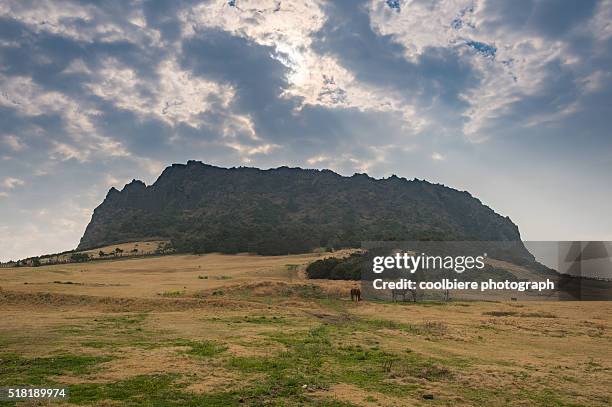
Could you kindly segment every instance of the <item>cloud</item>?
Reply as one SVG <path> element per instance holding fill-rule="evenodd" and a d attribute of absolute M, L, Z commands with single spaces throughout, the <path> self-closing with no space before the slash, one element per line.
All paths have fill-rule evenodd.
<path fill-rule="evenodd" d="M 468 59 L 464 58 L 460 49 L 436 42 L 429 43 L 421 49 L 408 42 L 397 32 L 389 32 L 390 28 L 403 27 L 406 21 L 396 21 L 397 16 L 412 15 L 418 10 L 418 4 L 411 4 L 411 8 L 403 7 L 399 13 L 381 2 L 381 15 L 377 17 L 366 2 L 329 2 L 326 7 L 327 17 L 326 23 L 316 35 L 315 49 L 320 53 L 335 57 L 342 66 L 350 71 L 359 82 L 378 89 L 394 99 L 393 108 L 403 111 L 407 129 L 419 134 L 436 126 L 438 132 L 446 132 L 450 128 L 455 128 L 463 122 L 462 113 L 468 105 L 463 96 L 465 90 L 477 87 L 481 79 Z M 419 12 L 409 23 L 414 24 Z M 416 37 L 412 32 L 411 38 Z"/>
<path fill-rule="evenodd" d="M 158 44 L 160 40 L 160 34 L 158 30 L 147 27 L 143 10 L 138 8 L 128 7 L 115 7 L 110 4 L 81 4 L 71 1 L 53 1 L 47 0 L 33 1 L 9 0 L 2 3 L 0 7 L 0 14 L 21 22 L 32 28 L 37 33 L 54 35 L 81 42 L 89 43 L 99 41 L 108 43 L 118 41 L 143 42 L 151 44 Z"/>
<path fill-rule="evenodd" d="M 576 100 L 575 95 L 564 100 L 558 97 L 565 92 L 577 93 L 574 84 L 592 75 L 591 68 L 596 65 L 581 57 L 592 43 L 602 42 L 601 31 L 610 31 L 602 23 L 601 15 L 609 15 L 611 7 L 609 2 L 582 1 L 574 1 L 564 4 L 552 1 L 524 1 L 520 6 L 488 1 L 442 1 L 433 3 L 413 2 L 408 6 L 392 11 L 381 2 L 370 2 L 368 6 L 372 28 L 401 47 L 398 52 L 416 64 L 432 48 L 452 49 L 457 53 L 456 57 L 471 66 L 473 77 L 457 86 L 454 95 L 465 102 L 465 109 L 458 105 L 455 111 L 463 116 L 462 134 L 470 141 L 481 142 L 495 135 L 494 126 L 518 126 L 535 122 L 544 123 L 537 117 L 551 115 L 554 109 L 557 120 L 570 116 L 581 107 L 572 105 Z M 525 120 L 515 120 L 518 113 L 532 117 Z M 559 86 L 551 86 L 551 81 L 558 82 Z M 576 41 L 580 41 L 582 47 L 576 47 Z M 527 103 L 530 108 L 522 109 Z M 538 106 L 532 104 L 537 100 Z"/>
<path fill-rule="evenodd" d="M 120 142 L 100 133 L 93 122 L 100 113 L 96 108 L 74 98 L 69 95 L 56 91 L 51 91 L 36 83 L 30 77 L 8 77 L 0 74 L 0 84 L 3 89 L 0 99 L 0 106 L 6 107 L 16 115 L 33 124 L 38 120 L 53 121 L 55 126 L 62 130 L 62 134 L 52 134 L 50 144 L 54 156 L 63 160 L 73 158 L 83 161 L 87 160 L 90 154 L 94 152 L 115 154 L 116 149 L 109 149 L 109 146 L 121 145 Z M 52 129 L 38 126 L 38 132 L 43 133 Z"/>
<path fill-rule="evenodd" d="M 58 142 L 54 142 L 54 148 L 52 151 L 52 157 L 65 161 L 71 159 L 75 159 L 81 162 L 87 161 L 89 157 L 89 151 L 81 151 L 67 144 L 60 143 Z"/>
<path fill-rule="evenodd" d="M 8 146 L 15 152 L 19 152 L 27 147 L 20 139 L 20 138 L 14 135 L 10 134 L 11 135 L 7 135 L 3 136 L 3 142 Z"/>
<path fill-rule="evenodd" d="M 278 145 L 272 144 L 268 144 L 260 145 L 256 147 L 252 147 L 246 146 L 236 143 L 228 143 L 228 147 L 232 148 L 243 154 L 249 156 L 257 154 L 267 154 L 274 150 L 275 150 L 281 147 Z"/>
<path fill-rule="evenodd" d="M 117 108 L 131 111 L 141 115 L 156 117 L 172 126 L 184 123 L 193 127 L 198 127 L 202 124 L 200 114 L 208 111 L 213 108 L 226 109 L 233 96 L 231 87 L 194 77 L 180 68 L 175 60 L 162 61 L 157 68 L 158 81 L 152 82 L 144 78 L 140 78 L 136 71 L 114 59 L 106 59 L 101 65 L 94 80 L 86 85 L 93 94 L 114 104 Z"/>
<path fill-rule="evenodd" d="M 433 152 L 431 156 L 431 159 L 435 161 L 443 161 L 445 160 L 445 156 L 437 152 Z"/>
<path fill-rule="evenodd" d="M 1 185 L 8 189 L 13 189 L 19 186 L 23 186 L 25 183 L 24 181 L 18 178 L 10 177 L 5 177 Z"/>

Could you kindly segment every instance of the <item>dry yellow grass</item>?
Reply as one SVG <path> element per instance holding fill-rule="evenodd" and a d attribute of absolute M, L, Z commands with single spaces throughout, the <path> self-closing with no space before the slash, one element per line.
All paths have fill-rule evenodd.
<path fill-rule="evenodd" d="M 610 405 L 612 382 L 612 303 L 605 302 L 453 302 L 445 304 L 411 304 L 372 302 L 351 303 L 347 297 L 352 282 L 305 280 L 301 271 L 306 264 L 324 255 L 316 254 L 275 257 L 209 254 L 139 258 L 30 268 L 0 269 L 0 357 L 19 357 L 19 377 L 34 377 L 27 363 L 58 355 L 84 355 L 101 359 L 94 369 L 57 371 L 43 380 L 72 386 L 72 404 L 124 405 L 129 395 L 131 405 L 189 404 L 198 405 L 286 405 L 323 404 L 387 406 L 420 405 Z M 137 394 L 144 377 L 169 387 Z M 12 376 L 0 374 L 0 385 L 8 384 Z M 432 394 L 435 400 L 424 400 L 423 394 Z M 131 388 L 120 393 L 116 388 Z"/>
<path fill-rule="evenodd" d="M 123 259 L 119 258 L 93 262 L 63 264 L 39 267 L 4 268 L 0 270 L 0 288 L 23 292 L 43 292 L 118 297 L 130 297 L 151 298 L 166 292 L 185 291 L 185 297 L 198 291 L 238 285 L 243 283 L 267 281 L 296 281 L 304 277 L 299 273 L 304 266 L 317 259 L 324 258 L 326 254 L 313 253 L 304 255 L 282 256 L 232 255 L 213 254 L 203 255 L 176 255 Z M 340 251 L 333 255 L 341 256 L 347 253 Z"/>

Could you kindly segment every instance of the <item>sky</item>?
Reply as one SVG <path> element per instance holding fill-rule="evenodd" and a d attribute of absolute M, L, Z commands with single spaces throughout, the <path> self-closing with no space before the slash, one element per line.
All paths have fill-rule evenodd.
<path fill-rule="evenodd" d="M 517 1 L 452 0 L 300 1 L 56 1 L 0 0 L 0 261 L 74 249 L 93 213 L 113 185 L 119 189 L 134 178 L 152 184 L 166 166 L 193 159 L 220 166 L 329 168 L 345 175 L 365 172 L 377 178 L 392 176 L 423 179 L 467 191 L 519 226 L 523 240 L 612 240 L 612 1 L 569 0 Z"/>

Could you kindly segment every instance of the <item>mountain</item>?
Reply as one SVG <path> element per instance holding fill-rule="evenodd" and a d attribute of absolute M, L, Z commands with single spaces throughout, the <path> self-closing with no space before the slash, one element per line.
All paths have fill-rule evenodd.
<path fill-rule="evenodd" d="M 320 247 L 358 247 L 363 240 L 436 240 L 521 241 L 518 227 L 508 218 L 499 215 L 466 192 L 416 179 L 411 181 L 394 176 L 384 179 L 375 179 L 363 174 L 345 177 L 331 171 L 283 167 L 266 170 L 254 168 L 222 168 L 188 160 L 187 165 L 175 164 L 166 168 L 154 184 L 148 186 L 136 179 L 119 191 L 112 187 L 102 204 L 96 208 L 78 247 L 82 250 L 129 241 L 152 239 L 170 239 L 177 251 L 194 252 L 256 252 L 262 254 L 281 254 L 305 252 Z M 531 257 L 521 243 L 521 257 Z"/>

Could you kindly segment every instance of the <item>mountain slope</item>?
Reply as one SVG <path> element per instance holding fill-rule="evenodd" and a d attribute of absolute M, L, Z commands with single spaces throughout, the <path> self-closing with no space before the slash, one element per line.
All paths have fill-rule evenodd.
<path fill-rule="evenodd" d="M 120 191 L 112 187 L 102 204 L 96 208 L 77 249 L 85 249 L 122 242 L 149 239 L 170 239 L 179 251 L 206 252 L 210 251 L 233 252 L 249 251 L 264 254 L 282 254 L 304 252 L 320 246 L 335 247 L 359 246 L 364 240 L 467 240 L 520 241 L 519 231 L 509 218 L 500 216 L 468 193 L 420 180 L 409 181 L 395 176 L 379 181 L 361 173 L 346 178 L 328 170 L 312 170 L 282 167 L 268 170 L 252 168 L 221 168 L 190 160 L 186 165 L 176 164 L 166 168 L 154 184 L 147 186 L 140 181 L 134 180 Z"/>

